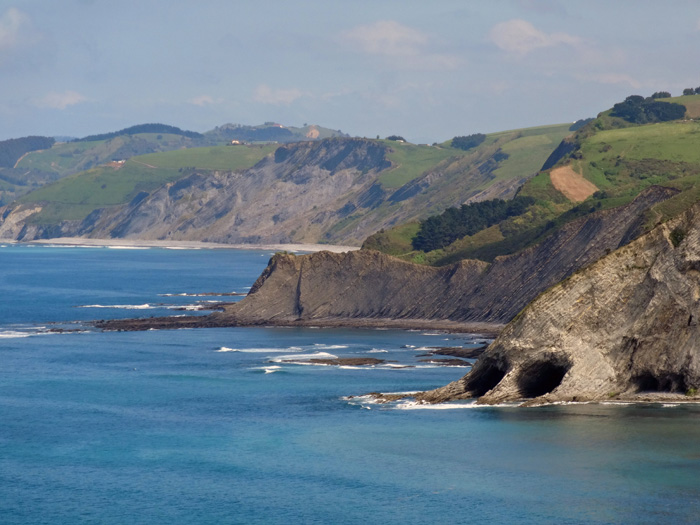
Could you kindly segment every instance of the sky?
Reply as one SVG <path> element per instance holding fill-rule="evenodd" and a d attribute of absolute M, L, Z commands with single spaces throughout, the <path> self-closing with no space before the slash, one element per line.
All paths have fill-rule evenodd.
<path fill-rule="evenodd" d="M 289 126 L 316 124 L 357 136 L 375 137 L 398 134 L 413 142 L 430 143 L 464 135 L 567 122 L 593 116 L 632 94 L 650 95 L 658 90 L 680 95 L 684 88 L 700 86 L 700 3 L 696 0 L 587 0 L 583 2 L 548 0 L 351 0 L 0 0 L 0 140 L 31 135 L 79 137 L 118 130 L 135 124 L 157 122 L 203 133 L 225 123 L 256 125 L 270 120 Z"/>

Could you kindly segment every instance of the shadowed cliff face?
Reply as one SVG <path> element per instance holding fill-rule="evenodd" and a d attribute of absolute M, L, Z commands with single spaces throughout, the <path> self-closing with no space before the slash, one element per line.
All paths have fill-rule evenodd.
<path fill-rule="evenodd" d="M 370 250 L 340 254 L 321 253 L 304 256 L 276 255 L 255 284 L 247 298 L 229 309 L 228 314 L 240 322 L 273 324 L 279 322 L 366 318 L 447 320 L 461 322 L 483 322 L 504 323 L 509 321 L 542 291 L 629 241 L 639 229 L 644 211 L 653 204 L 669 197 L 673 191 L 653 187 L 627 206 L 594 214 L 571 223 L 538 245 L 518 254 L 498 258 L 490 265 L 480 261 L 462 261 L 454 265 L 438 268 L 416 265 Z"/>
<path fill-rule="evenodd" d="M 535 300 L 506 328 L 465 377 L 443 388 L 421 394 L 420 399 L 433 402 L 459 398 L 478 397 L 481 404 L 525 400 L 531 404 L 560 401 L 613 400 L 656 400 L 676 397 L 684 399 L 700 385 L 700 204 L 680 217 L 659 227 L 552 288 Z"/>

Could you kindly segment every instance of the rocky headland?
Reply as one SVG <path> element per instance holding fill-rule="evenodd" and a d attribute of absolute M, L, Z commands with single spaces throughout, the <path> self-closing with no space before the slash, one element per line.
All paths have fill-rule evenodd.
<path fill-rule="evenodd" d="M 673 195 L 673 190 L 652 187 L 627 206 L 595 213 L 567 225 L 537 245 L 515 255 L 499 257 L 491 264 L 479 261 L 464 261 L 445 267 L 418 266 L 369 249 L 339 254 L 322 252 L 301 256 L 276 254 L 243 301 L 225 306 L 224 311 L 198 317 L 107 321 L 97 326 L 119 330 L 244 325 L 362 326 L 416 328 L 421 327 L 494 332 L 507 325 L 466 376 L 442 388 L 414 395 L 419 401 L 431 403 L 470 398 L 486 404 L 521 402 L 528 404 L 586 401 L 647 401 L 695 399 L 700 383 L 700 329 L 700 205 L 640 236 L 648 207 Z"/>
<path fill-rule="evenodd" d="M 570 277 L 542 294 L 508 325 L 465 377 L 442 388 L 417 395 L 418 400 L 432 403 L 458 399 L 477 398 L 479 403 L 524 402 L 528 404 L 586 401 L 662 401 L 697 400 L 700 374 L 700 204 L 683 215 L 663 225 Z"/>

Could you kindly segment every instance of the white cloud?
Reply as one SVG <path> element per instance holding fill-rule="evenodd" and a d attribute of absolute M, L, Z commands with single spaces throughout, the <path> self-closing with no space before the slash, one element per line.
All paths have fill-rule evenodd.
<path fill-rule="evenodd" d="M 257 102 L 274 105 L 288 105 L 305 95 L 302 91 L 297 89 L 273 89 L 265 84 L 261 84 L 255 89 L 253 99 Z"/>
<path fill-rule="evenodd" d="M 365 53 L 392 56 L 407 56 L 415 54 L 429 41 L 427 35 L 415 29 L 403 25 L 395 21 L 381 21 L 374 24 L 359 26 L 343 33 L 341 38 L 356 45 Z"/>
<path fill-rule="evenodd" d="M 613 73 L 602 74 L 580 75 L 575 75 L 576 78 L 583 81 L 590 81 L 602 84 L 613 85 L 625 84 L 635 89 L 639 89 L 643 85 L 639 81 L 627 74 Z"/>
<path fill-rule="evenodd" d="M 188 100 L 191 104 L 202 107 L 208 105 L 216 104 L 220 104 L 224 100 L 220 98 L 216 99 L 208 95 L 201 95 Z"/>
<path fill-rule="evenodd" d="M 63 110 L 70 106 L 84 102 L 88 99 L 81 94 L 70 90 L 62 93 L 53 92 L 48 93 L 48 94 L 35 102 L 35 105 L 40 108 L 58 109 Z"/>
<path fill-rule="evenodd" d="M 360 26 L 341 33 L 340 40 L 366 54 L 384 57 L 390 59 L 395 66 L 403 68 L 426 69 L 455 69 L 461 62 L 460 58 L 452 55 L 433 53 L 429 52 L 430 40 L 428 35 L 416 29 L 403 25 L 396 21 L 388 20 Z"/>
<path fill-rule="evenodd" d="M 0 52 L 15 47 L 19 42 L 23 34 L 23 29 L 30 27 L 30 21 L 28 16 L 16 8 L 9 8 L 0 18 Z"/>
<path fill-rule="evenodd" d="M 501 49 L 507 52 L 519 55 L 525 55 L 537 49 L 557 46 L 562 44 L 576 47 L 582 44 L 582 40 L 578 37 L 570 35 L 566 33 L 546 33 L 537 29 L 534 25 L 527 21 L 520 19 L 514 19 L 495 25 L 491 30 L 489 36 L 492 42 Z"/>

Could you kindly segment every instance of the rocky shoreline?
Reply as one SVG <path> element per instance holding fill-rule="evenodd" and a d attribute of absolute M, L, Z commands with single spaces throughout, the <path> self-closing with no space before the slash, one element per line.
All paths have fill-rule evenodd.
<path fill-rule="evenodd" d="M 126 331 L 169 330 L 193 328 L 214 328 L 248 326 L 336 328 L 426 330 L 435 330 L 448 333 L 463 333 L 478 334 L 488 338 L 495 337 L 505 326 L 497 323 L 459 322 L 443 320 L 415 319 L 354 318 L 350 319 L 337 318 L 315 319 L 311 320 L 307 319 L 263 321 L 254 321 L 242 320 L 218 312 L 213 314 L 201 316 L 171 317 L 157 317 L 103 320 L 97 320 L 90 323 L 97 328 L 106 331 Z"/>

